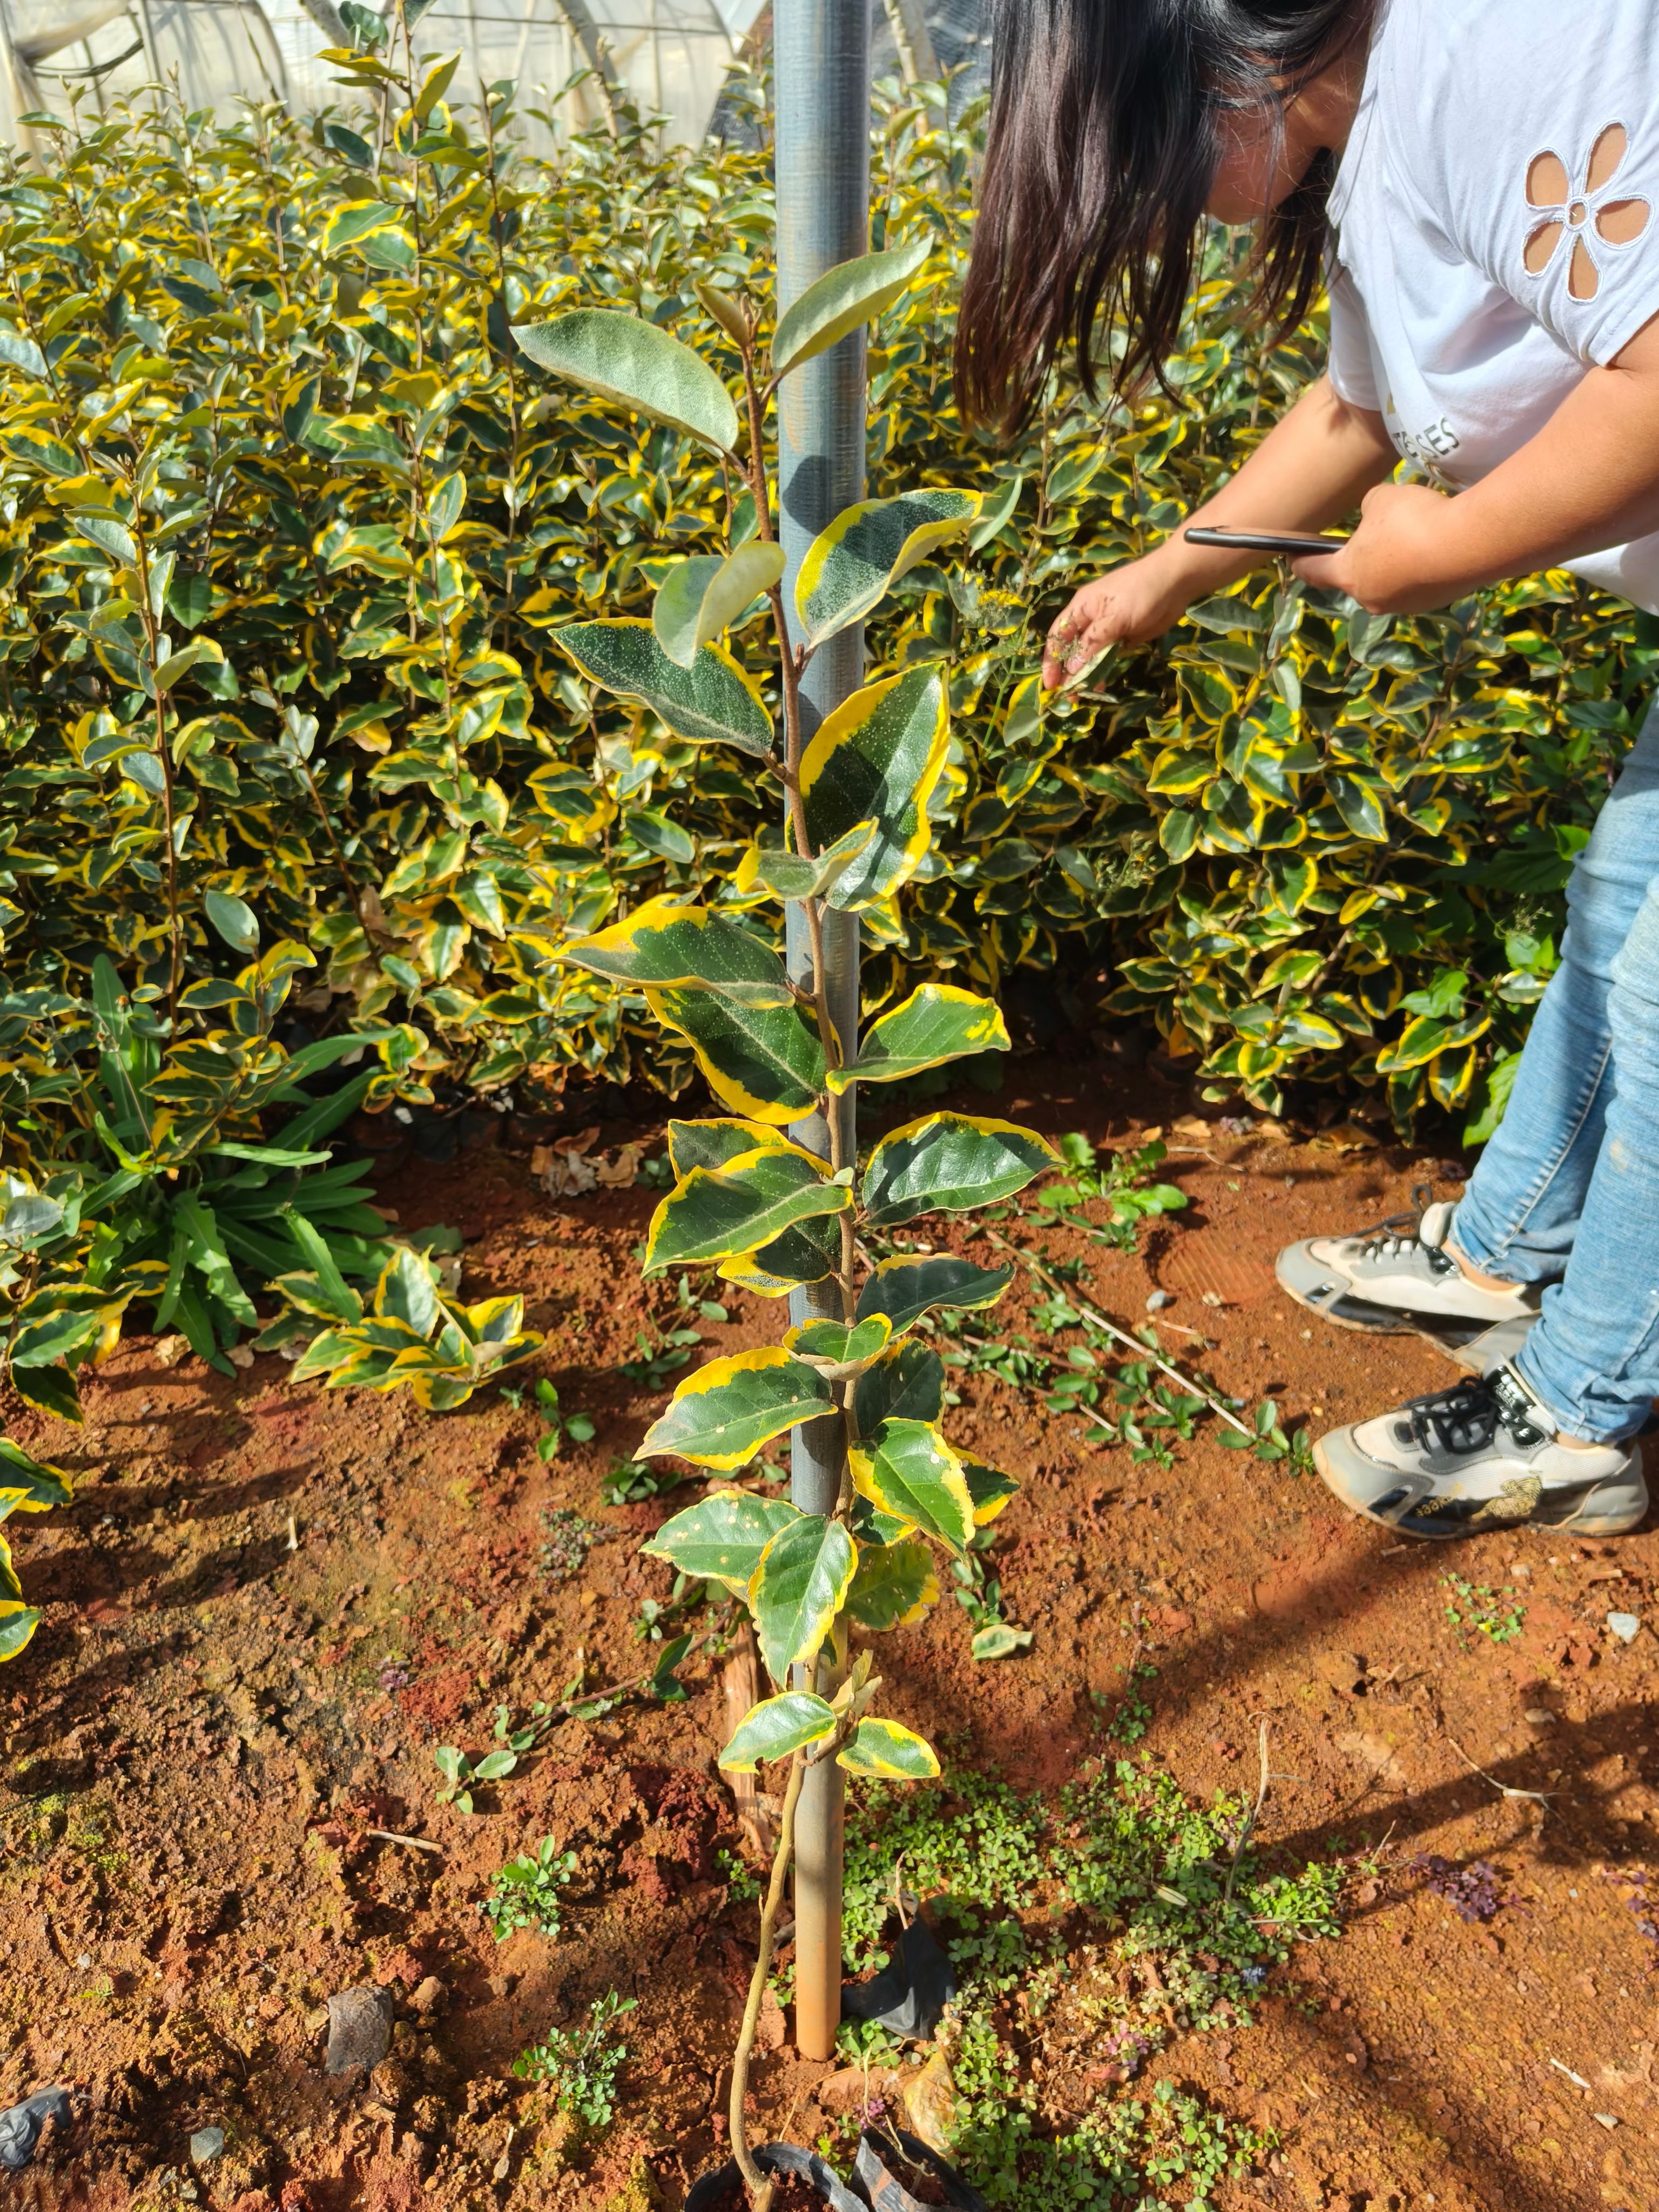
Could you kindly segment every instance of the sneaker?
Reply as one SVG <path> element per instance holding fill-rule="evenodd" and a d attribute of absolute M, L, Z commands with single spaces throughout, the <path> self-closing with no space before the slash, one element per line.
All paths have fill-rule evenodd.
<path fill-rule="evenodd" d="M 1304 1240 L 1281 1251 L 1276 1264 L 1277 1280 L 1292 1298 L 1338 1326 L 1370 1334 L 1426 1334 L 1443 1350 L 1452 1351 L 1501 1323 L 1536 1318 L 1540 1292 L 1534 1286 L 1483 1287 L 1472 1283 L 1443 1247 L 1455 1209 L 1450 1200 L 1427 1204 L 1428 1187 L 1417 1191 L 1418 1212 L 1393 1217 L 1364 1235 Z"/>
<path fill-rule="evenodd" d="M 1639 1445 L 1633 1440 L 1581 1449 L 1558 1443 L 1556 1423 L 1512 1368 L 1506 1366 L 1320 1439 L 1313 1449 L 1316 1466 L 1328 1487 L 1349 1509 L 1413 1537 L 1445 1540 L 1525 1525 L 1587 1537 L 1618 1535 L 1636 1528 L 1646 1516 L 1648 1499 Z"/>
<path fill-rule="evenodd" d="M 1454 1364 L 1469 1374 L 1488 1376 L 1516 1358 L 1541 1315 L 1530 1310 L 1498 1322 L 1473 1336 L 1465 1336 L 1454 1326 L 1449 1333 L 1443 1325 L 1431 1325 L 1418 1332 L 1437 1346 Z"/>

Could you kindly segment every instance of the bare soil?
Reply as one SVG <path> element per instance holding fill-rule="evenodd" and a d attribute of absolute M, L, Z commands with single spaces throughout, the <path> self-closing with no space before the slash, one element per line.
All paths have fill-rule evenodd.
<path fill-rule="evenodd" d="M 266 1357 L 232 1381 L 130 1340 L 91 1385 L 80 1431 L 9 1407 L 11 1433 L 76 1476 L 73 1508 L 9 1523 L 26 1589 L 46 1613 L 32 1648 L 0 1678 L 0 2105 L 55 2081 L 74 2087 L 77 2118 L 8 2190 L 38 2207 L 195 2202 L 251 2212 L 678 2207 L 692 2179 L 724 2160 L 726 2069 L 753 1946 L 753 1907 L 730 1902 L 716 1852 L 742 1850 L 732 1799 L 714 1765 L 726 1724 L 718 1667 L 695 1656 L 686 1702 L 566 1722 L 471 1814 L 435 1803 L 435 1747 L 487 1747 L 495 1711 L 631 1675 L 649 1661 L 635 1625 L 672 1577 L 635 1547 L 692 1490 L 622 1509 L 602 1503 L 602 1476 L 635 1448 L 658 1395 L 620 1375 L 646 1311 L 635 1255 L 655 1199 L 644 1187 L 550 1200 L 521 1152 L 480 1142 L 448 1164 L 386 1162 L 380 1194 L 410 1228 L 443 1219 L 464 1232 L 468 1295 L 523 1288 L 564 1405 L 597 1418 L 594 1442 L 543 1464 L 538 1419 L 490 1390 L 447 1419 L 363 1392 L 324 1395 Z M 1315 1478 L 1219 1448 L 1208 1422 L 1166 1474 L 1097 1446 L 1084 1424 L 981 1374 L 963 1378 L 952 1435 L 1024 1482 L 997 1553 L 1009 1615 L 1036 1632 L 1029 1655 L 975 1667 L 958 1607 L 883 1642 L 881 1665 L 897 1715 L 1026 1788 L 1057 1789 L 1094 1748 L 1134 1637 L 1158 1664 L 1146 1746 L 1194 1796 L 1255 1786 L 1264 1719 L 1272 1776 L 1261 1833 L 1295 1860 L 1342 1852 L 1356 1865 L 1341 1941 L 1302 1946 L 1249 2030 L 1179 2041 L 1158 2069 L 1279 2137 L 1264 2172 L 1223 2189 L 1222 2203 L 1322 2212 L 1638 2212 L 1659 2203 L 1659 1934 L 1638 1885 L 1659 1848 L 1655 1533 L 1596 1545 L 1493 1533 L 1455 1549 L 1406 1545 L 1341 1511 Z M 1150 1226 L 1133 1257 L 1048 1230 L 1044 1249 L 1084 1259 L 1095 1302 L 1131 1326 L 1161 1288 L 1165 1346 L 1198 1358 L 1227 1389 L 1319 1431 L 1450 1379 L 1426 1345 L 1334 1331 L 1276 1293 L 1273 1255 L 1293 1237 L 1362 1224 L 1407 1205 L 1425 1162 L 1360 1130 L 1196 1129 L 1177 1073 L 1022 1059 L 993 1111 L 1119 1146 L 1161 1125 L 1191 1211 Z M 635 1997 L 616 2126 L 592 2148 L 512 2061 L 608 1988 Z M 495 1940 L 478 1906 L 501 1862 L 549 1836 L 580 1855 L 562 1937 Z M 798 2062 L 775 2024 L 757 2065 L 755 2134 L 811 2142 L 832 2121 L 838 2069 Z M 365 1984 L 391 1989 L 399 2012 L 392 2054 L 368 2075 L 322 2071 L 328 1996 Z M 1520 1632 L 1500 1644 L 1448 1622 L 1448 1573 L 1515 1593 Z M 1414 1860 L 1493 1865 L 1505 1900 L 1489 1923 L 1464 1923 Z M 730 1324 L 699 1322 L 710 1352 L 771 1339 L 779 1309 L 734 1298 Z M 546 1516 L 565 1508 L 605 1534 L 568 1575 Z M 601 1093 L 602 1144 L 647 1134 Z M 190 2135 L 222 2128 L 223 2156 L 192 2168 Z M 1642 1618 L 1628 1645 L 1607 1631 L 1609 1611 Z"/>

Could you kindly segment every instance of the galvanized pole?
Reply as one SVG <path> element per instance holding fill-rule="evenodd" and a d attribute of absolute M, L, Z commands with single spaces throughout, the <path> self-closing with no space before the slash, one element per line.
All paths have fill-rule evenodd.
<path fill-rule="evenodd" d="M 779 307 L 781 313 L 826 270 L 868 252 L 870 104 L 870 10 L 868 0 L 775 0 L 774 27 Z M 795 574 L 809 543 L 866 489 L 866 352 L 861 331 L 788 377 L 779 396 L 781 538 L 787 560 L 786 605 L 793 606 Z M 831 1761 L 808 1771 L 796 1823 L 796 2043 L 805 2057 L 831 2057 L 840 2018 L 843 1784 L 840 1770 Z M 796 1430 L 791 1496 L 802 1510 L 824 1515 L 836 1510 L 844 1468 L 841 1424 L 836 1418 Z M 805 741 L 863 679 L 863 632 L 852 629 L 831 641 L 809 664 L 802 699 Z M 842 1039 L 855 1037 L 859 1007 L 858 919 L 824 910 L 823 949 L 831 1017 Z M 787 951 L 791 976 L 810 985 L 812 963 L 802 912 L 790 908 Z M 829 1286 L 793 1294 L 793 1318 L 841 1312 Z M 793 1128 L 794 1139 L 828 1157 L 830 1134 L 821 1115 Z M 840 1107 L 844 1158 L 855 1158 L 855 1107 L 850 1093 Z"/>

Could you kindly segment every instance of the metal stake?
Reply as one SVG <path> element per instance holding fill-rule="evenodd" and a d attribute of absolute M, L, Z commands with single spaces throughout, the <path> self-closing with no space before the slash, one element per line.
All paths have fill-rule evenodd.
<path fill-rule="evenodd" d="M 778 291 L 781 313 L 826 270 L 868 252 L 870 14 L 867 0 L 776 0 L 775 19 Z M 789 376 L 780 391 L 779 422 L 781 539 L 787 556 L 786 605 L 793 606 L 795 575 L 809 543 L 866 489 L 866 354 L 861 331 Z M 833 2054 L 841 2004 L 843 1784 L 841 1771 L 830 1761 L 808 1771 L 796 1821 L 796 2041 L 802 2056 L 823 2060 Z M 842 1423 L 834 1418 L 797 1429 L 793 1449 L 792 1498 L 803 1511 L 824 1515 L 836 1510 L 844 1468 Z M 844 632 L 814 656 L 802 689 L 804 740 L 863 680 L 862 629 Z M 823 943 L 830 1006 L 836 1030 L 849 1043 L 857 1036 L 860 946 L 858 918 L 824 910 Z M 809 988 L 813 981 L 805 916 L 794 907 L 788 913 L 787 957 L 790 975 Z M 793 1294 L 793 1318 L 841 1314 L 837 1298 L 817 1289 Z M 793 1127 L 794 1139 L 828 1158 L 830 1135 L 822 1115 Z M 838 1105 L 845 1158 L 855 1157 L 855 1104 L 850 1092 Z"/>

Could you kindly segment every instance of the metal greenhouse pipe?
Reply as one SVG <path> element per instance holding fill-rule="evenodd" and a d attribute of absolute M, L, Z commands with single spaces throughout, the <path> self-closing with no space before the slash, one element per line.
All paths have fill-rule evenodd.
<path fill-rule="evenodd" d="M 868 252 L 870 14 L 867 0 L 775 0 L 774 31 L 779 307 L 781 313 L 826 270 Z M 866 489 L 866 351 L 861 331 L 788 377 L 780 392 L 779 422 L 781 539 L 787 557 L 786 605 L 793 606 L 794 578 L 809 543 Z M 830 1761 L 808 1771 L 796 1818 L 796 2043 L 802 2056 L 823 2060 L 832 2056 L 840 2016 L 843 1779 Z M 805 1512 L 833 1512 L 843 1479 L 841 1422 L 831 1419 L 795 1431 L 791 1497 Z M 811 662 L 802 690 L 804 738 L 862 681 L 863 632 L 854 628 L 830 641 Z M 830 1008 L 840 1036 L 854 1037 L 859 1010 L 859 921 L 825 909 L 823 942 Z M 811 963 L 804 916 L 798 907 L 789 909 L 787 955 L 791 976 L 809 983 Z M 840 1309 L 819 1290 L 793 1294 L 794 1320 Z M 827 1156 L 831 1147 L 822 1116 L 795 1127 L 795 1139 Z M 840 1104 L 845 1158 L 854 1158 L 855 1105 L 851 1093 Z"/>

